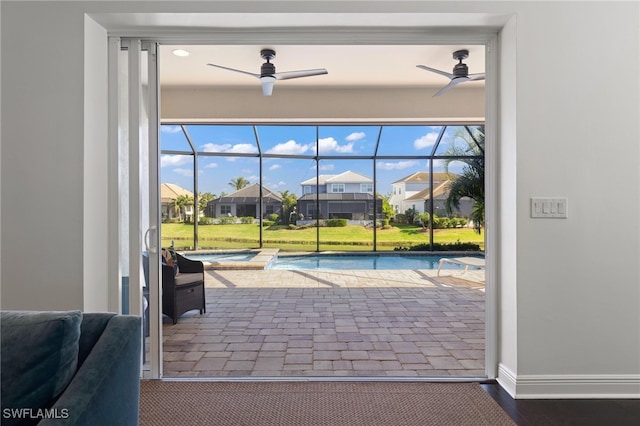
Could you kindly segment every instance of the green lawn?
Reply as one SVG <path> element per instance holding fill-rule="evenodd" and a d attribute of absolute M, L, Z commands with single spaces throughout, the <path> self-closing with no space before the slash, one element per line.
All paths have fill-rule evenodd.
<path fill-rule="evenodd" d="M 228 225 L 202 225 L 198 227 L 200 249 L 213 248 L 259 248 L 259 228 L 257 224 L 232 224 Z M 319 250 L 373 250 L 373 229 L 357 226 L 346 227 L 320 227 L 319 232 L 321 244 Z M 293 230 L 280 226 L 271 226 L 263 229 L 263 246 L 279 248 L 288 251 L 316 251 L 317 227 Z M 413 245 L 429 242 L 429 232 L 415 226 L 398 224 L 389 229 L 377 229 L 376 236 L 378 250 L 392 250 L 396 247 Z M 169 246 L 173 240 L 175 247 L 181 249 L 193 247 L 193 224 L 162 224 L 162 246 Z M 463 228 L 434 230 L 434 242 L 441 243 L 470 242 L 479 244 L 484 250 L 484 234 L 477 234 L 473 229 Z"/>

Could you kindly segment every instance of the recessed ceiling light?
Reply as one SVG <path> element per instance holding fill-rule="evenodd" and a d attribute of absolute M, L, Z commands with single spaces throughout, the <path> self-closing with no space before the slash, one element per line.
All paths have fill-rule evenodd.
<path fill-rule="evenodd" d="M 175 55 L 181 57 L 185 57 L 190 55 L 190 52 L 186 50 L 182 49 L 176 49 L 171 52 Z"/>

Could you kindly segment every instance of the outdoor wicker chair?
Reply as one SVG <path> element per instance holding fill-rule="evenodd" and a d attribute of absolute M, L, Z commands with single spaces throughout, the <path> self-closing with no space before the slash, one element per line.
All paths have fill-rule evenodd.
<path fill-rule="evenodd" d="M 204 266 L 202 262 L 189 259 L 174 252 L 177 262 L 177 271 L 173 266 L 163 263 L 162 268 L 162 312 L 173 320 L 175 325 L 179 317 L 185 313 L 192 310 L 199 310 L 201 315 L 206 312 L 206 307 L 204 287 Z"/>

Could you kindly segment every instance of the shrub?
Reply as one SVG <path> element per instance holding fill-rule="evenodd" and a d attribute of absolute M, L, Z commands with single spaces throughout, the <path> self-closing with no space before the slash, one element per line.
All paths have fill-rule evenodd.
<path fill-rule="evenodd" d="M 167 218 L 162 220 L 162 223 L 181 223 L 181 220 L 178 218 Z"/>
<path fill-rule="evenodd" d="M 262 223 L 263 227 L 269 227 L 275 224 L 275 222 L 270 220 L 263 220 Z"/>
<path fill-rule="evenodd" d="M 430 219 L 430 214 L 426 212 L 425 213 L 421 213 L 416 216 L 414 220 L 417 222 L 415 223 L 424 227 L 429 227 Z"/>
<path fill-rule="evenodd" d="M 210 217 L 200 217 L 198 221 L 198 224 L 201 225 L 211 225 L 214 223 L 214 219 Z"/>
<path fill-rule="evenodd" d="M 232 216 L 223 216 L 219 218 L 220 225 L 221 224 L 225 225 L 228 224 L 232 224 L 236 222 L 237 218 L 238 217 Z"/>
<path fill-rule="evenodd" d="M 407 209 L 404 214 L 406 218 L 407 223 L 412 224 L 416 221 L 415 220 L 417 213 L 416 209 L 412 208 L 408 209 Z"/>
<path fill-rule="evenodd" d="M 346 227 L 347 225 L 347 219 L 339 218 L 337 219 L 327 219 L 326 222 L 326 226 L 329 227 Z"/>
<path fill-rule="evenodd" d="M 254 217 L 250 216 L 243 216 L 245 217 L 241 217 L 240 220 L 242 224 L 252 224 L 254 221 Z"/>
<path fill-rule="evenodd" d="M 268 220 L 275 223 L 276 222 L 279 220 L 279 215 L 274 213 L 270 214 L 267 216 Z"/>
<path fill-rule="evenodd" d="M 466 218 L 453 218 L 452 220 L 454 221 L 455 227 L 465 227 L 468 223 L 468 219 Z"/>
<path fill-rule="evenodd" d="M 394 251 L 462 251 L 480 251 L 480 247 L 477 243 L 462 242 L 458 241 L 454 243 L 433 243 L 433 250 L 428 243 L 413 245 L 408 247 L 404 246 L 395 247 Z"/>
<path fill-rule="evenodd" d="M 407 223 L 407 219 L 406 215 L 402 214 L 396 214 L 395 219 L 396 222 L 398 223 L 405 224 Z"/>
<path fill-rule="evenodd" d="M 433 223 L 434 229 L 442 229 L 454 227 L 451 219 L 446 217 L 439 217 L 434 215 Z"/>

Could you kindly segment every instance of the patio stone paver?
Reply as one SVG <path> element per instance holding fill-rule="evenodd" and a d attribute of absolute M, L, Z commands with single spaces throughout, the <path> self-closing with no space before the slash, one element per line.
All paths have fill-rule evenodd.
<path fill-rule="evenodd" d="M 432 270 L 408 271 L 345 271 L 207 270 L 205 280 L 207 313 L 201 316 L 196 310 L 185 314 L 175 326 L 166 317 L 163 325 L 164 377 L 291 377 L 295 376 L 352 377 L 484 377 L 484 271 L 469 271 L 462 276 L 459 271 L 437 277 Z"/>

